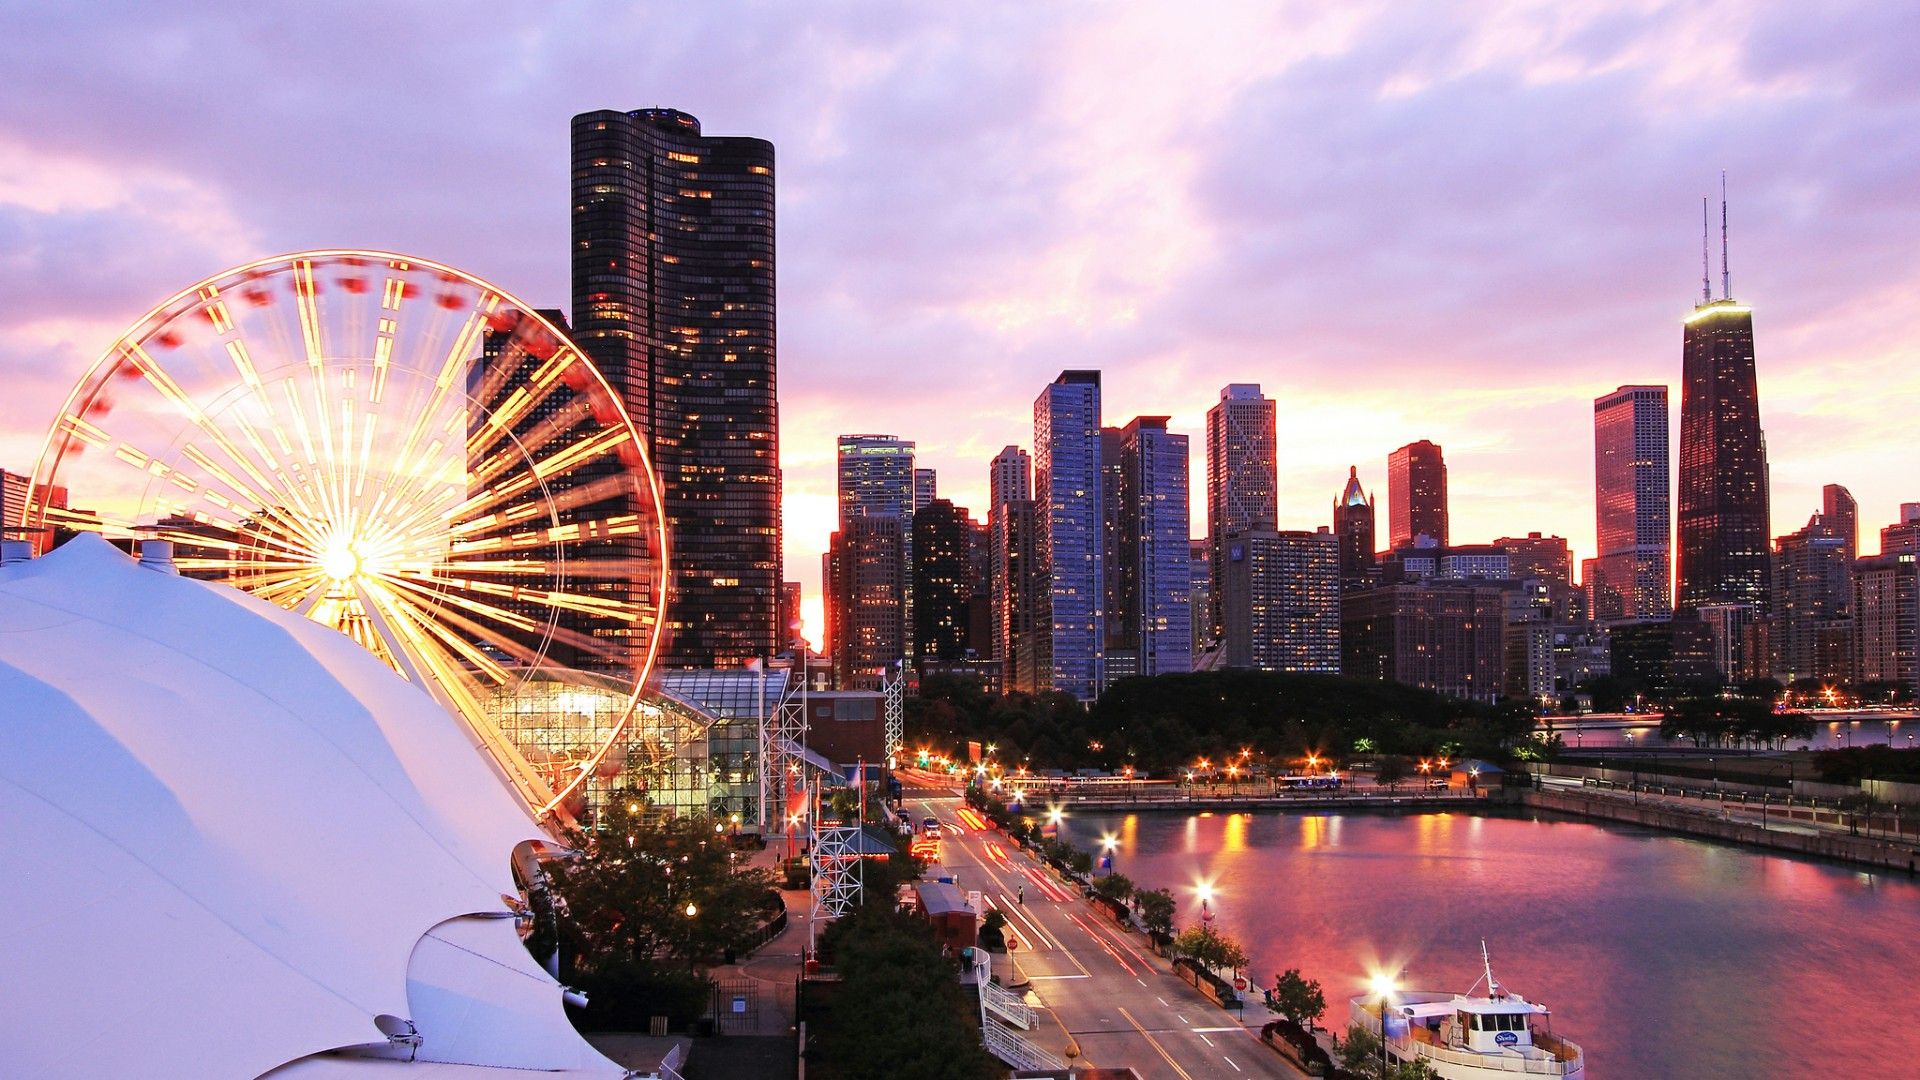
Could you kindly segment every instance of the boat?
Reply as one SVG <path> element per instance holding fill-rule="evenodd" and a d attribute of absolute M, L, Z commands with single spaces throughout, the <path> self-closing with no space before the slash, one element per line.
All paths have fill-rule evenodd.
<path fill-rule="evenodd" d="M 1411 991 L 1396 991 L 1353 998 L 1350 1003 L 1350 1022 L 1380 1037 L 1384 1018 L 1386 1054 L 1396 1062 L 1423 1061 L 1443 1080 L 1491 1080 L 1519 1075 L 1580 1079 L 1584 1077 L 1584 1057 L 1579 1045 L 1551 1033 L 1548 1008 L 1509 992 L 1495 980 L 1484 940 L 1482 944 L 1483 976 L 1464 994 Z M 1483 996 L 1474 995 L 1483 983 L 1486 989 Z"/>

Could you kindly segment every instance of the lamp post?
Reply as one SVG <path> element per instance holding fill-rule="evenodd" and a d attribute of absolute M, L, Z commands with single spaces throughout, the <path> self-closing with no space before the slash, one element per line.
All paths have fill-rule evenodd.
<path fill-rule="evenodd" d="M 685 906 L 684 911 L 688 921 L 687 926 L 687 942 L 689 965 L 689 972 L 692 973 L 695 969 L 694 930 L 694 921 L 698 913 L 698 909 L 695 903 L 689 901 Z"/>
<path fill-rule="evenodd" d="M 1378 1011 L 1380 1026 L 1381 1060 L 1383 1076 L 1391 1067 L 1388 1050 L 1388 1036 L 1387 1013 L 1390 999 L 1396 988 L 1393 978 L 1381 972 L 1373 976 L 1371 980 L 1372 989 L 1379 999 Z"/>

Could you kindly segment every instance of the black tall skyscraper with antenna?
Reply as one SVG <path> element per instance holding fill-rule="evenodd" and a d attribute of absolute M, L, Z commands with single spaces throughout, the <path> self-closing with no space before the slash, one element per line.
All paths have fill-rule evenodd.
<path fill-rule="evenodd" d="M 1705 238 L 1703 234 L 1703 300 L 1684 322 L 1682 395 L 1677 526 L 1678 546 L 1676 606 L 1685 610 L 1718 603 L 1747 603 L 1763 614 L 1769 607 L 1769 479 L 1765 443 L 1759 415 L 1751 308 L 1732 300 L 1727 258 L 1726 205 L 1723 173 L 1722 224 L 1722 296 L 1711 297 Z"/>

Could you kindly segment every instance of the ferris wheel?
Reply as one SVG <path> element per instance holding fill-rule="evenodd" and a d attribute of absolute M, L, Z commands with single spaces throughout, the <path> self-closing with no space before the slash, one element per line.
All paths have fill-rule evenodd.
<path fill-rule="evenodd" d="M 174 295 L 136 322 L 82 377 L 51 427 L 36 467 L 27 523 L 49 540 L 69 530 L 171 542 L 182 574 L 226 582 L 347 634 L 462 717 L 537 815 L 567 814 L 588 778 L 618 765 L 608 755 L 629 722 L 657 650 L 667 562 L 659 482 L 618 394 L 554 323 L 497 287 L 446 265 L 391 253 L 326 249 L 270 258 L 224 271 Z M 558 726 L 516 727 L 499 704 L 536 681 L 548 688 L 576 673 L 601 704 Z"/>

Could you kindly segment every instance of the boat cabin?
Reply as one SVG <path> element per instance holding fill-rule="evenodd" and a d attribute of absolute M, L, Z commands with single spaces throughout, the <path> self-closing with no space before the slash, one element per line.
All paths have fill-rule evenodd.
<path fill-rule="evenodd" d="M 1449 1001 L 1405 1002 L 1395 1008 L 1410 1028 L 1423 1029 L 1425 1041 L 1485 1054 L 1498 1054 L 1532 1048 L 1534 1041 L 1529 1021 L 1533 1015 L 1546 1013 L 1544 1008 L 1514 996 L 1491 998 L 1455 996 Z"/>

